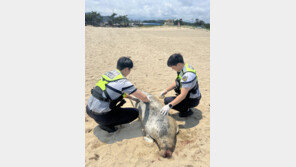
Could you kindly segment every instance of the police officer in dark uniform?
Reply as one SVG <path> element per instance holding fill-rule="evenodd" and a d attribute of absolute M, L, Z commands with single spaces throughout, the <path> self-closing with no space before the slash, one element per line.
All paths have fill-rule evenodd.
<path fill-rule="evenodd" d="M 187 117 L 193 114 L 192 110 L 190 108 L 196 107 L 198 105 L 201 98 L 201 94 L 199 90 L 198 80 L 197 76 L 196 71 L 192 66 L 184 62 L 182 55 L 178 53 L 177 53 L 170 56 L 167 62 L 167 65 L 177 72 L 177 77 L 175 81 L 167 88 L 163 91 L 161 93 L 161 97 L 164 97 L 165 94 L 170 91 L 174 89 L 176 93 L 176 96 L 170 97 L 166 97 L 164 100 L 165 106 L 161 109 L 161 113 L 164 115 L 168 114 L 169 110 L 172 108 L 178 111 L 179 111 L 179 116 L 182 117 Z"/>
<path fill-rule="evenodd" d="M 133 121 L 138 117 L 139 111 L 135 108 L 120 108 L 125 102 L 124 98 L 129 98 L 136 101 L 141 100 L 144 102 L 149 102 L 149 100 L 145 94 L 135 88 L 135 87 L 126 77 L 130 72 L 133 67 L 133 63 L 131 59 L 127 57 L 120 57 L 117 63 L 117 69 L 105 73 L 100 79 L 95 86 L 91 91 L 91 95 L 88 100 L 86 108 L 86 113 L 98 123 L 100 128 L 110 133 L 116 131 L 117 129 L 116 125 L 128 123 Z M 129 96 L 131 95 L 136 97 Z"/>

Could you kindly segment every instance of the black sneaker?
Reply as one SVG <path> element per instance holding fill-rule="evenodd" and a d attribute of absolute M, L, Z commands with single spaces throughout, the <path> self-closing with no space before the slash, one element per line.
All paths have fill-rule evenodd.
<path fill-rule="evenodd" d="M 118 128 L 113 126 L 99 125 L 99 127 L 103 130 L 108 131 L 106 132 L 110 133 L 114 132 L 118 130 Z"/>
<path fill-rule="evenodd" d="M 179 117 L 187 117 L 193 114 L 193 111 L 190 109 L 189 108 L 187 112 L 181 112 L 179 113 Z"/>

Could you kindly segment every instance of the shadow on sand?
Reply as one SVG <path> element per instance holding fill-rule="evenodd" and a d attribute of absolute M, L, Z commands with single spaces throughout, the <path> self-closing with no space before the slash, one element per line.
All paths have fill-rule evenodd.
<path fill-rule="evenodd" d="M 199 124 L 199 122 L 202 118 L 202 112 L 199 110 L 195 108 L 192 108 L 193 113 L 194 114 L 188 117 L 182 118 L 184 117 L 180 117 L 179 118 L 178 113 L 177 113 L 170 115 L 177 121 L 184 121 L 184 124 L 179 125 L 179 128 L 182 129 L 186 129 L 191 128 Z"/>
<path fill-rule="evenodd" d="M 141 124 L 138 119 L 128 124 L 119 125 L 117 131 L 113 133 L 109 133 L 96 126 L 93 131 L 95 136 L 102 142 L 105 143 L 110 144 L 114 143 L 118 141 L 122 141 L 123 139 L 127 139 L 136 138 L 142 136 L 143 136 L 141 125 Z"/>
<path fill-rule="evenodd" d="M 142 128 L 139 119 L 137 119 L 129 124 L 125 124 L 117 126 L 118 130 L 117 131 L 113 133 L 109 133 L 99 128 L 99 126 L 96 126 L 93 131 L 95 136 L 102 142 L 105 143 L 110 144 L 127 139 L 135 138 L 144 136 L 143 135 Z M 181 129 L 186 129 L 191 128 L 199 124 L 199 122 L 202 118 L 202 112 L 196 108 L 192 108 L 193 113 L 194 114 L 189 117 L 183 118 L 178 116 L 178 113 L 172 114 L 171 116 L 177 121 L 184 121 L 184 124 L 180 124 L 179 127 Z"/>

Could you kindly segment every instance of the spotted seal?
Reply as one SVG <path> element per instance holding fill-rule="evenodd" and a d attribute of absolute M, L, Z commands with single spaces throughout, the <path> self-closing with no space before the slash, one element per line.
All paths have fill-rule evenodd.
<path fill-rule="evenodd" d="M 159 149 L 159 154 L 164 157 L 166 158 L 170 158 L 175 148 L 176 142 L 176 136 L 178 132 L 178 127 L 175 120 L 170 116 L 169 115 L 163 116 L 160 112 L 160 111 L 163 106 L 163 105 L 157 98 L 150 94 L 145 92 L 142 93 L 146 94 L 150 101 L 149 103 L 145 103 L 141 101 L 136 103 L 135 107 L 139 110 L 139 118 L 141 123 L 144 130 L 144 135 L 145 135 L 144 139 L 149 141 L 150 139 L 150 142 L 155 141 Z"/>

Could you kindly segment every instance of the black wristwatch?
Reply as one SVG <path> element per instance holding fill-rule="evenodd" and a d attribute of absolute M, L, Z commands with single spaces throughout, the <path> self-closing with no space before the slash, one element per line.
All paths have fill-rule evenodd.
<path fill-rule="evenodd" d="M 173 107 L 172 104 L 169 104 L 169 107 L 172 108 Z"/>

